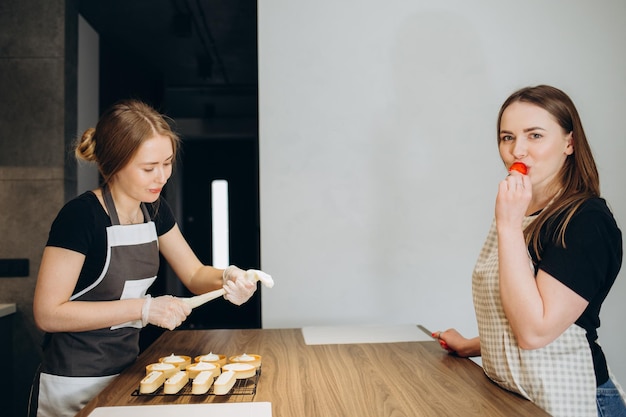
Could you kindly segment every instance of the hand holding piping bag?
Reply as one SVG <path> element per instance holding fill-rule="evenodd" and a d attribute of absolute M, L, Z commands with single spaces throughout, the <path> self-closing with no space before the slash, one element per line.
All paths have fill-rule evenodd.
<path fill-rule="evenodd" d="M 257 286 L 255 282 L 260 281 L 266 286 L 271 288 L 274 283 L 270 275 L 258 270 L 250 269 L 245 271 L 233 265 L 231 265 L 224 270 L 223 277 L 223 286 L 225 293 L 224 298 L 236 305 L 241 305 L 250 299 L 256 290 Z"/>
<path fill-rule="evenodd" d="M 273 288 L 274 282 L 271 276 L 261 271 L 252 269 L 244 271 L 235 266 L 230 266 L 223 272 L 223 287 L 219 289 L 188 298 L 183 298 L 184 302 L 193 309 L 222 296 L 236 305 L 240 305 L 247 301 L 254 293 L 256 289 L 256 281 L 260 281 L 265 286 L 269 288 Z"/>

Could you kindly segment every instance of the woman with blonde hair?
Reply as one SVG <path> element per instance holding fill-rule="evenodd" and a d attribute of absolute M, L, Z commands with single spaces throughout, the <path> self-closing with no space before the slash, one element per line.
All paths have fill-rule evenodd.
<path fill-rule="evenodd" d="M 171 174 L 180 140 L 162 115 L 146 104 L 136 100 L 127 100 L 115 104 L 102 115 L 95 129 L 88 129 L 83 135 L 75 151 L 77 157 L 96 163 L 103 179 L 101 187 L 83 194 L 68 202 L 61 210 L 52 225 L 42 259 L 34 296 L 34 317 L 39 328 L 46 333 L 38 389 L 38 416 L 73 416 L 120 372 L 133 363 L 139 352 L 139 330 L 150 323 L 171 330 L 180 325 L 192 311 L 181 299 L 170 296 L 150 297 L 147 291 L 157 277 L 160 253 L 165 258 L 184 285 L 193 293 L 200 294 L 223 287 L 226 292 L 225 298 L 238 305 L 248 300 L 256 289 L 256 283 L 248 281 L 244 271 L 232 265 L 225 270 L 203 265 L 193 252 L 179 230 L 169 206 L 160 194 Z"/>

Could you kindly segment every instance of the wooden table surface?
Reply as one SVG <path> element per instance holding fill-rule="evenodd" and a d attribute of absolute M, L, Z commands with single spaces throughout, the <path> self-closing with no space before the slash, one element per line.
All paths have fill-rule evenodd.
<path fill-rule="evenodd" d="M 534 404 L 495 385 L 485 376 L 481 368 L 470 360 L 447 355 L 435 341 L 368 344 L 306 345 L 300 329 L 253 329 L 249 330 L 185 330 L 166 332 L 145 351 L 131 367 L 124 372 L 82 410 L 77 416 L 88 416 L 94 408 L 104 406 L 132 406 L 164 404 L 189 404 L 243 401 L 272 402 L 272 417 L 353 417 L 479 416 L 549 416 Z M 159 396 L 133 395 L 145 373 L 145 366 L 158 361 L 159 357 L 175 354 L 196 357 L 211 352 L 231 356 L 245 353 L 262 355 L 262 367 L 254 396 L 175 395 Z"/>

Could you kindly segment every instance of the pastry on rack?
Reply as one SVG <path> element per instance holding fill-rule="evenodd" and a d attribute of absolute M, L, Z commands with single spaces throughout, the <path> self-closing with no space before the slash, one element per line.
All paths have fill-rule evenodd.
<path fill-rule="evenodd" d="M 235 372 L 236 379 L 244 379 L 253 377 L 256 373 L 257 368 L 253 365 L 248 363 L 230 363 L 223 366 L 223 371 L 231 371 Z"/>
<path fill-rule="evenodd" d="M 227 360 L 225 355 L 221 354 L 214 354 L 212 351 L 208 354 L 197 356 L 195 357 L 195 361 L 198 362 L 205 362 L 217 364 L 220 367 L 226 364 Z"/>
<path fill-rule="evenodd" d="M 187 367 L 186 371 L 187 371 L 189 378 L 194 379 L 200 373 L 205 371 L 209 371 L 213 377 L 217 377 L 221 372 L 220 367 L 214 363 L 204 362 L 195 362 Z"/>
<path fill-rule="evenodd" d="M 193 379 L 192 386 L 192 394 L 199 395 L 204 394 L 208 391 L 214 380 L 213 371 L 202 371 Z"/>
<path fill-rule="evenodd" d="M 235 371 L 226 371 L 221 374 L 214 382 L 214 395 L 226 395 L 231 390 L 234 385 L 236 381 Z"/>
<path fill-rule="evenodd" d="M 141 380 L 140 385 L 139 392 L 142 394 L 150 394 L 156 391 L 164 382 L 166 378 L 163 372 L 156 371 L 152 371 Z"/>
<path fill-rule="evenodd" d="M 189 378 L 186 371 L 180 371 L 174 375 L 166 380 L 164 384 L 163 392 L 166 394 L 175 394 L 179 392 L 187 383 L 189 380 Z"/>
<path fill-rule="evenodd" d="M 146 366 L 146 375 L 153 371 L 158 371 L 164 373 L 165 378 L 169 378 L 180 370 L 178 366 L 171 363 L 157 362 L 159 363 L 153 363 Z"/>
<path fill-rule="evenodd" d="M 176 355 L 172 353 L 171 355 L 164 357 L 159 358 L 159 362 L 172 364 L 178 366 L 181 370 L 185 370 L 187 366 L 191 363 L 191 357 L 183 355 Z"/>
<path fill-rule="evenodd" d="M 261 364 L 261 356 L 256 354 L 249 354 L 243 353 L 245 354 L 230 357 L 229 360 L 230 363 L 245 363 L 250 364 L 256 367 L 256 368 L 260 368 Z"/>

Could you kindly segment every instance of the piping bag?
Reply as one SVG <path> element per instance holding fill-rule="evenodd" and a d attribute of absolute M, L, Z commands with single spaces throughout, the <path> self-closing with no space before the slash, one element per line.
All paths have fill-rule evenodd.
<path fill-rule="evenodd" d="M 222 296 L 226 293 L 222 287 L 221 289 L 216 290 L 192 297 L 186 298 L 181 299 L 193 309 Z M 260 270 L 248 269 L 245 275 L 247 280 L 254 282 L 259 281 L 266 287 L 271 288 L 274 286 L 274 281 L 270 275 Z"/>

